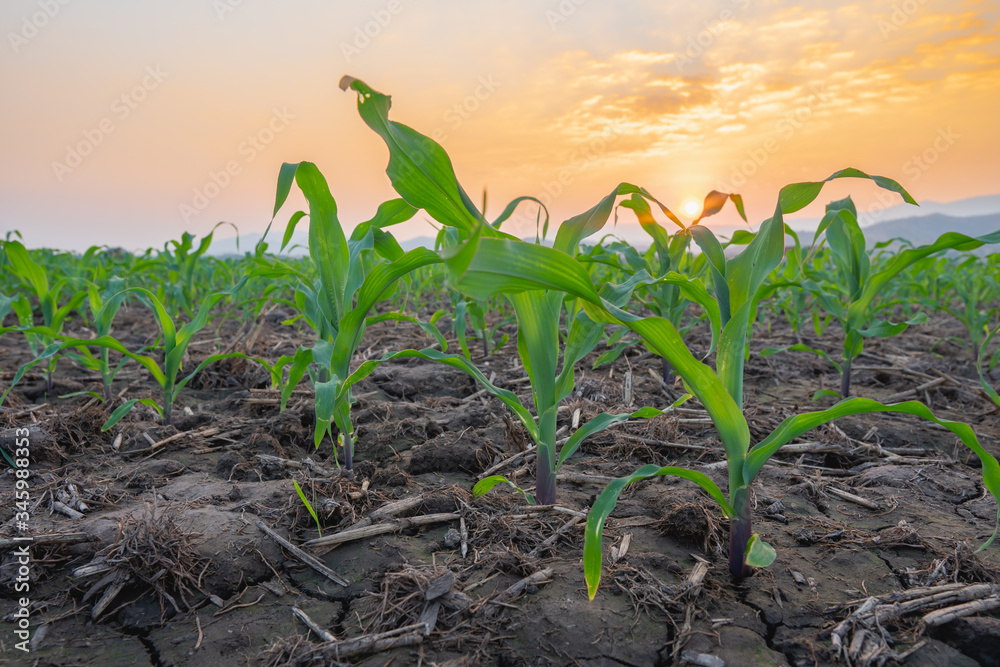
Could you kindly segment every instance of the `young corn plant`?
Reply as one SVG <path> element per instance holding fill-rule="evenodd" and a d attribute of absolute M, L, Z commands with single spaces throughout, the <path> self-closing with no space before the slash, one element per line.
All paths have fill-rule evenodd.
<path fill-rule="evenodd" d="M 968 339 L 958 339 L 958 343 L 970 348 L 975 356 L 978 353 L 990 328 L 990 324 L 1000 310 L 996 305 L 1000 290 L 995 273 L 995 258 L 1000 257 L 992 254 L 987 260 L 974 255 L 957 262 L 951 262 L 949 258 L 942 258 L 950 264 L 942 273 L 944 282 L 950 293 L 936 304 L 937 308 L 949 314 L 964 326 Z"/>
<path fill-rule="evenodd" d="M 309 206 L 309 252 L 319 276 L 315 280 L 283 261 L 264 262 L 246 277 L 298 277 L 296 301 L 304 317 L 317 334 L 317 340 L 311 348 L 301 347 L 294 356 L 280 358 L 272 370 L 272 377 L 278 384 L 287 365 L 289 378 L 282 384 L 281 409 L 285 407 L 292 390 L 314 364 L 315 416 L 314 444 L 318 446 L 335 425 L 338 431 L 337 442 L 343 446 L 345 467 L 352 470 L 354 457 L 354 430 L 350 415 L 353 398 L 350 385 L 344 382 L 351 374 L 351 361 L 360 344 L 366 327 L 376 322 L 390 320 L 415 322 L 446 349 L 446 342 L 432 322 L 420 322 L 416 318 L 396 312 L 369 315 L 376 303 L 391 298 L 399 281 L 417 268 L 440 262 L 439 255 L 425 248 L 417 248 L 405 253 L 385 228 L 410 219 L 417 211 L 400 198 L 383 203 L 374 218 L 357 226 L 348 240 L 337 216 L 337 205 L 322 174 L 313 163 L 283 163 L 279 175 L 273 217 L 283 207 L 294 182 L 302 192 Z M 282 249 L 288 244 L 298 222 L 307 214 L 298 210 L 291 216 L 284 235 Z"/>
<path fill-rule="evenodd" d="M 239 237 L 237 228 L 230 223 L 220 222 L 215 225 L 209 234 L 203 237 L 196 247 L 194 243 L 195 236 L 187 232 L 183 233 L 180 240 L 171 240 L 166 243 L 157 260 L 165 265 L 166 271 L 161 285 L 166 297 L 167 304 L 171 306 L 174 313 L 191 313 L 201 301 L 198 288 L 203 281 L 198 279 L 198 273 L 202 265 L 202 260 L 213 241 L 214 233 L 220 226 L 229 225 L 236 231 L 238 244 Z"/>
<path fill-rule="evenodd" d="M 603 527 L 621 492 L 630 484 L 656 476 L 673 475 L 696 483 L 715 500 L 730 523 L 729 569 L 735 580 L 751 575 L 754 567 L 767 567 L 776 557 L 774 549 L 752 530 L 750 495 L 751 484 L 765 463 L 783 445 L 818 426 L 844 416 L 876 412 L 901 412 L 930 420 L 947 428 L 980 458 L 985 488 L 1000 501 L 1000 463 L 981 446 L 969 425 L 937 418 L 926 406 L 914 400 L 888 406 L 866 398 L 845 399 L 827 410 L 788 417 L 768 436 L 752 447 L 748 423 L 743 413 L 743 374 L 747 338 L 760 296 L 768 292 L 763 281 L 778 266 L 784 253 L 785 215 L 802 209 L 814 200 L 826 182 L 845 177 L 867 178 L 913 202 L 912 197 L 895 181 L 846 168 L 823 181 L 793 184 L 782 188 L 774 215 L 764 222 L 752 241 L 737 255 L 728 259 L 712 231 L 696 222 L 686 229 L 703 250 L 710 264 L 715 293 L 690 288 L 687 293 L 712 315 L 713 330 L 721 325 L 715 369 L 695 358 L 670 320 L 656 316 L 644 317 L 628 313 L 607 298 L 608 288 L 600 294 L 579 261 L 559 249 L 518 245 L 502 239 L 484 237 L 469 239 L 464 262 L 451 264 L 453 284 L 480 296 L 543 289 L 558 290 L 579 298 L 593 321 L 622 324 L 640 335 L 648 347 L 667 358 L 692 394 L 699 399 L 713 421 L 725 449 L 729 474 L 728 498 L 707 474 L 681 467 L 648 465 L 609 484 L 594 504 L 587 520 L 584 567 L 590 598 L 595 596 L 600 582 Z M 960 240 L 952 236 L 944 241 L 956 247 L 972 248 L 984 242 L 967 237 Z M 719 207 L 731 196 L 714 192 L 707 198 L 706 211 Z M 895 274 L 888 270 L 877 279 L 882 284 Z M 981 548 L 985 548 L 996 537 L 996 531 Z M 1000 526 L 1000 507 L 996 519 Z"/>
<path fill-rule="evenodd" d="M 87 296 L 87 291 L 74 291 L 66 303 L 60 306 L 59 301 L 63 289 L 68 286 L 72 287 L 68 278 L 60 278 L 50 285 L 46 270 L 33 260 L 26 248 L 20 241 L 6 240 L 3 245 L 11 271 L 15 275 L 32 290 L 39 303 L 42 317 L 42 326 L 37 332 L 33 331 L 34 327 L 34 311 L 28 298 L 22 294 L 12 301 L 12 306 L 21 323 L 19 330 L 24 332 L 33 353 L 37 357 L 54 345 L 56 337 L 62 332 L 66 317 L 79 306 Z M 46 392 L 51 394 L 53 386 L 53 376 L 59 356 L 53 351 L 46 355 Z"/>
<path fill-rule="evenodd" d="M 951 249 L 961 251 L 974 249 L 986 244 L 1000 242 L 1000 231 L 977 238 L 953 232 L 943 234 L 934 243 L 907 249 L 896 254 L 881 270 L 873 271 L 864 235 L 858 223 L 856 208 L 850 197 L 828 204 L 816 233 L 816 240 L 823 233 L 839 278 L 835 281 L 802 280 L 802 285 L 816 296 L 824 309 L 839 322 L 844 334 L 844 341 L 841 362 L 837 365 L 842 378 L 840 395 L 847 398 L 851 393 L 851 363 L 862 353 L 865 338 L 897 336 L 911 325 L 926 322 L 926 314 L 920 313 L 908 320 L 896 323 L 882 318 L 881 314 L 895 304 L 892 300 L 878 298 L 891 286 L 894 278 L 912 264 L 935 253 Z"/>
<path fill-rule="evenodd" d="M 812 244 L 815 250 L 822 247 L 818 240 L 825 232 L 825 242 L 830 248 L 829 256 L 835 267 L 833 274 L 803 269 L 802 288 L 814 295 L 823 309 L 839 323 L 845 337 L 840 362 L 835 361 L 824 351 L 798 344 L 787 349 L 814 353 L 826 359 L 841 375 L 840 392 L 822 391 L 816 395 L 832 394 L 845 398 L 851 395 L 851 365 L 864 350 L 865 338 L 889 338 L 903 333 L 909 326 L 927 321 L 927 316 L 921 312 L 899 323 L 884 319 L 884 313 L 897 305 L 898 301 L 882 298 L 897 276 L 911 265 L 935 253 L 947 250 L 971 250 L 988 243 L 1000 243 L 1000 231 L 977 238 L 954 232 L 943 234 L 934 243 L 904 250 L 896 254 L 880 270 L 873 270 L 863 231 L 858 223 L 857 211 L 851 197 L 828 204 Z M 768 349 L 763 353 L 768 356 L 780 350 Z"/>
<path fill-rule="evenodd" d="M 119 277 L 112 277 L 102 293 L 95 284 L 91 284 L 88 289 L 88 304 L 92 315 L 95 337 L 105 337 L 110 335 L 114 319 L 127 296 L 125 280 Z M 67 352 L 67 356 L 82 366 L 102 374 L 103 398 L 106 402 L 112 401 L 112 384 L 115 376 L 124 363 L 128 361 L 128 357 L 123 356 L 120 363 L 112 367 L 109 356 L 109 348 L 101 347 L 97 356 L 93 355 L 87 347 L 79 347 L 76 352 Z"/>
<path fill-rule="evenodd" d="M 188 322 L 178 327 L 158 298 L 150 290 L 135 287 L 126 289 L 111 297 L 98 314 L 98 319 L 104 316 L 107 309 L 117 308 L 118 296 L 123 293 L 136 295 L 152 310 L 160 330 L 163 353 L 162 364 L 151 356 L 131 351 L 111 335 L 106 335 L 91 339 L 60 337 L 60 349 L 75 349 L 93 347 L 115 351 L 135 361 L 145 368 L 160 388 L 162 399 L 159 403 L 151 399 L 130 399 L 114 410 L 101 430 L 108 430 L 130 412 L 138 402 L 156 409 L 164 425 L 171 424 L 172 408 L 181 390 L 206 366 L 223 359 L 239 357 L 259 363 L 270 371 L 271 367 L 266 360 L 239 353 L 214 354 L 207 357 L 188 375 L 180 377 L 185 355 L 194 335 L 200 331 L 209 323 L 213 308 L 230 293 L 211 294 L 202 301 L 194 317 Z"/>

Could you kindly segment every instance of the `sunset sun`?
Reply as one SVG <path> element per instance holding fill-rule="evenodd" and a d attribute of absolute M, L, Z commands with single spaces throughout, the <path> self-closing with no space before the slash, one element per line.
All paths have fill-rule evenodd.
<path fill-rule="evenodd" d="M 697 199 L 690 198 L 685 200 L 682 206 L 683 213 L 689 216 L 695 216 L 701 212 L 701 205 Z"/>

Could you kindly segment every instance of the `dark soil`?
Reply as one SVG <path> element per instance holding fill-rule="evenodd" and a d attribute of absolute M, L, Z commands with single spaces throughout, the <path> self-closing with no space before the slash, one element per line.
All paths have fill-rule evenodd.
<path fill-rule="evenodd" d="M 1000 583 L 1000 547 L 972 553 L 992 533 L 997 507 L 982 485 L 977 462 L 950 432 L 902 414 L 846 418 L 801 437 L 816 451 L 777 454 L 755 483 L 754 527 L 778 551 L 776 563 L 735 585 L 727 568 L 728 523 L 707 496 L 686 482 L 664 477 L 626 490 L 605 531 L 605 570 L 597 598 L 588 602 L 582 568 L 583 522 L 564 510 L 532 511 L 521 495 L 503 485 L 478 500 L 469 492 L 482 471 L 530 445 L 521 425 L 462 372 L 427 362 L 407 360 L 385 364 L 356 388 L 357 468 L 350 474 L 338 470 L 331 441 L 312 447 L 313 392 L 303 383 L 282 414 L 266 373 L 243 361 L 209 367 L 180 397 L 173 426 L 163 427 L 143 405 L 106 434 L 99 429 L 109 412 L 91 397 L 46 398 L 42 375 L 29 373 L 0 411 L 0 447 L 11 451 L 15 428 L 29 428 L 32 454 L 30 535 L 76 534 L 76 539 L 35 543 L 31 550 L 31 623 L 37 641 L 23 658 L 10 631 L 3 632 L 2 657 L 12 664 L 51 665 L 421 664 L 432 665 L 824 665 L 833 663 L 831 631 L 869 597 L 948 583 Z M 937 339 L 962 332 L 942 318 L 909 331 L 902 339 L 869 341 L 854 376 L 854 394 L 882 399 L 943 376 L 945 380 L 917 396 L 939 415 L 973 424 L 986 450 L 1000 455 L 997 410 L 981 395 L 971 353 L 952 344 L 927 351 Z M 585 514 L 604 485 L 600 478 L 624 475 L 647 463 L 700 469 L 726 489 L 723 447 L 694 400 L 679 411 L 647 421 L 619 424 L 589 440 L 560 472 L 559 507 Z M 881 664 L 897 655 L 905 665 L 998 665 L 1000 619 L 987 613 L 925 629 L 920 613 L 884 619 L 876 633 L 882 647 L 850 664 Z M 746 412 L 756 442 L 788 416 L 832 404 L 809 399 L 817 389 L 839 387 L 839 379 L 827 363 L 804 352 L 764 358 L 752 355 L 747 367 Z M 568 432 L 577 409 L 582 424 L 600 412 L 669 406 L 683 390 L 662 385 L 660 361 L 636 346 L 611 366 L 591 371 L 594 354 L 577 371 L 577 388 L 559 415 Z M 329 548 L 302 547 L 346 580 L 346 587 L 308 567 L 258 527 L 260 521 L 297 546 L 318 537 L 316 524 L 297 496 L 292 479 L 301 485 L 328 537 L 350 527 L 437 514 L 462 516 L 422 526 L 400 520 L 396 530 Z M 436 613 L 432 632 L 417 643 L 338 659 L 293 612 L 295 608 L 341 641 L 411 625 Z M 530 388 L 510 343 L 488 359 L 472 344 L 478 367 L 530 405 Z M 416 326 L 379 324 L 368 330 L 360 357 L 429 343 Z M 248 352 L 271 358 L 308 342 L 302 333 L 270 316 Z M 203 332 L 191 347 L 188 368 L 234 339 L 240 324 L 230 318 Z M 17 561 L 9 551 L 0 563 L 0 614 L 12 631 Z M 56 393 L 99 389 L 99 378 L 62 360 L 56 372 Z M 0 480 L 0 539 L 16 536 L 14 478 L 9 470 Z M 133 364 L 124 367 L 114 387 L 127 398 L 156 397 L 155 387 Z M 29 357 L 23 339 L 0 336 L 0 385 Z M 131 309 L 118 324 L 127 346 L 140 347 L 154 328 L 141 309 Z M 498 471 L 530 489 L 535 468 L 529 454 Z M 751 348 L 792 345 L 797 340 L 777 322 Z M 394 517 L 369 516 L 389 503 L 413 497 L 420 500 Z M 499 596 L 519 580 L 549 568 L 515 596 Z M 805 343 L 835 352 L 840 344 L 829 336 Z M 632 403 L 623 404 L 625 373 L 632 373 Z M 836 489 L 863 498 L 871 507 L 844 500 Z M 83 514 L 72 519 L 56 509 L 58 502 Z M 846 636 L 863 644 L 860 625 Z M 708 348 L 696 332 L 692 347 Z"/>

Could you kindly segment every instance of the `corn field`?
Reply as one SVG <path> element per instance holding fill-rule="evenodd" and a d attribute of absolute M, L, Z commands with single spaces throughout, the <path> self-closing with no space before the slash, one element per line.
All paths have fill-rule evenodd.
<path fill-rule="evenodd" d="M 238 255 L 213 256 L 213 233 L 138 253 L 96 246 L 81 254 L 27 248 L 13 232 L 0 248 L 0 452 L 4 456 L 3 605 L 17 604 L 21 544 L 29 544 L 38 664 L 236 664 L 230 650 L 252 664 L 631 665 L 995 664 L 999 627 L 1000 412 L 1000 231 L 977 237 L 947 231 L 931 244 L 868 243 L 851 197 L 825 203 L 823 186 L 835 180 L 884 191 L 900 202 L 918 204 L 896 179 L 849 168 L 779 189 L 771 218 L 748 221 L 740 193 L 710 191 L 696 216 L 675 214 L 668 187 L 621 182 L 579 215 L 556 221 L 537 197 L 521 196 L 498 209 L 466 192 L 442 144 L 396 119 L 389 96 L 350 76 L 340 84 L 389 156 L 385 172 L 396 194 L 365 220 L 340 220 L 336 184 L 309 161 L 281 166 L 266 237 Z M 796 233 L 784 219 L 818 200 L 826 209 L 816 233 Z M 404 250 L 392 227 L 424 219 L 434 244 Z M 736 211 L 747 227 L 723 237 L 708 223 L 723 210 Z M 518 211 L 537 220 L 535 237 L 523 239 L 506 229 Z M 616 236 L 616 223 L 640 224 L 648 243 L 631 245 Z M 308 225 L 308 245 L 291 253 L 295 231 Z"/>

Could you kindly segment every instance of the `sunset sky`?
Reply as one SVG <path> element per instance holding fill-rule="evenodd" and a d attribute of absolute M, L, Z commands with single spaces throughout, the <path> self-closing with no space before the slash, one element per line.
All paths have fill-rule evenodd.
<path fill-rule="evenodd" d="M 384 172 L 388 151 L 357 115 L 355 95 L 338 90 L 339 77 L 348 73 L 393 96 L 392 117 L 438 139 L 451 155 L 462 185 L 477 201 L 486 186 L 492 217 L 516 195 L 536 195 L 549 202 L 555 222 L 587 209 L 623 180 L 641 185 L 681 212 L 713 188 L 743 193 L 753 223 L 771 214 L 779 186 L 797 180 L 818 180 L 847 165 L 898 179 L 919 200 L 947 201 L 1000 192 L 1000 35 L 998 3 L 933 0 L 798 3 L 774 1 L 665 2 L 388 0 L 331 3 L 318 0 L 177 0 L 167 3 L 65 0 L 6 0 L 0 7 L 4 43 L 0 48 L 0 231 L 20 229 L 28 245 L 80 250 L 96 243 L 138 249 L 158 245 L 187 231 L 201 236 L 220 221 L 233 222 L 242 233 L 261 232 L 269 220 L 280 163 L 307 160 L 317 162 L 330 183 L 346 227 L 370 217 L 380 202 L 394 196 Z M 829 188 L 805 215 L 816 215 L 824 202 L 852 193 L 862 208 L 873 203 L 874 186 L 856 182 Z M 423 214 L 398 233 L 403 238 L 431 232 Z M 521 216 L 509 231 L 531 233 L 528 216 Z"/>

